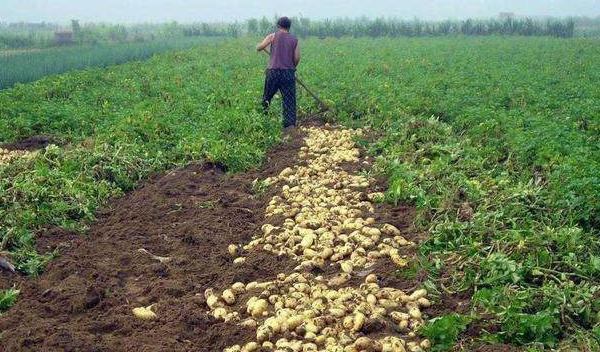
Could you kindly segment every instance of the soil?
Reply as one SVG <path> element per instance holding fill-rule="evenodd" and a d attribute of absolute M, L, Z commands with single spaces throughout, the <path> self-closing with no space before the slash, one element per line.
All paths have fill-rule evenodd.
<path fill-rule="evenodd" d="M 17 304 L 0 319 L 0 351 L 221 351 L 224 347 L 254 339 L 254 331 L 216 320 L 208 315 L 203 293 L 209 287 L 220 290 L 237 281 L 262 281 L 272 279 L 280 272 L 289 272 L 299 263 L 261 251 L 248 254 L 246 263 L 240 266 L 232 264 L 232 258 L 227 252 L 227 245 L 247 242 L 264 222 L 264 208 L 278 190 L 269 188 L 264 194 L 254 194 L 252 181 L 276 175 L 285 168 L 298 163 L 296 156 L 303 142 L 300 130 L 288 131 L 285 142 L 269 153 L 262 169 L 239 174 L 228 174 L 219 165 L 195 164 L 153 177 L 124 197 L 115 200 L 97 214 L 97 220 L 84 237 L 58 228 L 40 235 L 37 240 L 38 251 L 43 252 L 58 249 L 61 255 L 50 263 L 45 272 L 38 278 L 28 279 L 0 271 L 0 288 L 15 286 L 22 291 Z M 418 244 L 426 236 L 412 228 L 414 208 L 381 204 L 376 207 L 375 217 L 378 221 L 391 223 L 400 229 L 406 238 Z M 392 262 L 382 261 L 368 271 L 378 274 L 381 285 L 410 291 L 421 286 L 426 277 L 421 271 L 410 277 L 401 275 Z M 426 316 L 467 311 L 470 294 L 458 297 L 443 297 L 441 306 L 435 306 L 425 311 Z M 132 317 L 131 308 L 152 305 L 159 318 L 152 321 L 142 321 Z M 169 257 L 170 261 L 163 263 L 138 250 L 143 249 L 157 256 Z M 380 191 L 386 188 L 385 182 L 380 180 L 370 191 Z M 402 254 L 415 257 L 417 245 L 406 250 Z M 368 273 L 359 273 L 352 281 L 361 282 Z M 348 168 L 360 169 L 369 166 L 355 165 Z M 484 346 L 479 351 L 492 351 Z M 373 327 L 374 334 L 382 327 Z M 314 119 L 303 124 L 315 124 Z"/>
<path fill-rule="evenodd" d="M 42 149 L 51 144 L 60 144 L 56 138 L 49 136 L 39 135 L 41 136 L 31 136 L 17 142 L 11 143 L 0 144 L 0 148 L 2 148 L 11 151 L 15 150 L 19 150 L 32 151 Z"/>
<path fill-rule="evenodd" d="M 220 289 L 234 282 L 274 278 L 279 272 L 290 272 L 297 263 L 285 258 L 277 258 L 259 251 L 251 254 L 243 266 L 233 266 L 231 257 L 227 252 L 227 244 L 247 242 L 263 223 L 266 204 L 274 194 L 254 195 L 252 189 L 252 180 L 276 175 L 283 169 L 296 163 L 296 155 L 303 141 L 301 133 L 297 130 L 289 134 L 288 141 L 269 153 L 263 170 L 231 175 L 214 165 L 193 165 L 151 178 L 135 191 L 114 201 L 97 215 L 97 219 L 85 237 L 56 229 L 39 237 L 37 245 L 41 252 L 59 248 L 61 255 L 49 264 L 44 274 L 35 279 L 28 279 L 5 273 L 0 275 L 0 287 L 16 286 L 22 291 L 17 304 L 0 319 L 0 351 L 218 351 L 224 347 L 250 338 L 251 331 L 217 321 L 207 315 L 202 293 L 209 287 Z M 132 317 L 131 308 L 153 304 L 159 319 L 153 321 L 141 321 Z M 140 252 L 141 247 L 155 255 L 170 257 L 170 261 L 163 264 Z"/>

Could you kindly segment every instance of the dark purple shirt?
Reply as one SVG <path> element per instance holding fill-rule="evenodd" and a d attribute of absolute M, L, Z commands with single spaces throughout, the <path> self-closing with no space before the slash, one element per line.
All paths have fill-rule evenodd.
<path fill-rule="evenodd" d="M 292 34 L 282 31 L 275 32 L 275 35 L 271 47 L 271 55 L 268 69 L 295 69 L 294 58 L 295 51 L 298 44 L 298 39 Z"/>

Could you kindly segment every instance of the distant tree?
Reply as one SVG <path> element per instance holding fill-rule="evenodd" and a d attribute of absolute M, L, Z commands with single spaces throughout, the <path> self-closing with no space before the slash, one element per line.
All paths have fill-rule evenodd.
<path fill-rule="evenodd" d="M 124 42 L 126 41 L 128 36 L 128 32 L 126 27 L 122 25 L 117 25 L 115 26 L 109 30 L 109 37 L 111 41 L 116 42 Z"/>
<path fill-rule="evenodd" d="M 76 19 L 72 19 L 71 22 L 71 26 L 72 32 L 76 35 L 81 32 L 81 27 L 79 22 L 80 21 Z"/>
<path fill-rule="evenodd" d="M 255 35 L 259 34 L 259 23 L 257 19 L 249 19 L 247 22 L 247 30 L 249 35 Z"/>
<path fill-rule="evenodd" d="M 264 17 L 260 20 L 259 29 L 261 35 L 265 35 L 272 31 L 273 31 L 274 27 L 272 23 L 268 18 Z"/>
<path fill-rule="evenodd" d="M 233 22 L 235 23 L 230 23 L 227 27 L 227 36 L 236 38 L 240 36 L 241 32 L 241 25 L 237 22 Z"/>

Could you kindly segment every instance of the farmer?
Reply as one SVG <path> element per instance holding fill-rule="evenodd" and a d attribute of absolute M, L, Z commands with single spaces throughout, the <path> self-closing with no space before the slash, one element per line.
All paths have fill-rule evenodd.
<path fill-rule="evenodd" d="M 273 97 L 278 90 L 281 92 L 283 99 L 283 124 L 284 128 L 296 126 L 296 98 L 295 71 L 300 61 L 300 50 L 297 37 L 289 33 L 291 25 L 291 20 L 287 17 L 282 17 L 277 21 L 278 31 L 267 36 L 262 42 L 257 45 L 257 51 L 260 52 L 270 46 L 270 59 L 266 75 L 262 104 L 265 112 L 267 111 Z"/>

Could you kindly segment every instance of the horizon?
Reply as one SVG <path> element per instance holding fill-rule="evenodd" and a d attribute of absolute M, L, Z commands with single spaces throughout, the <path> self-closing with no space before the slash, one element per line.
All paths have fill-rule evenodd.
<path fill-rule="evenodd" d="M 303 17 L 317 20 L 322 19 L 355 19 L 360 17 L 431 21 L 497 18 L 501 12 L 513 13 L 518 17 L 544 18 L 555 17 L 600 17 L 600 0 L 553 0 L 549 1 L 533 0 L 526 3 L 516 0 L 431 0 L 427 1 L 409 0 L 398 1 L 390 0 L 382 0 L 367 6 L 360 0 L 331 0 L 327 1 L 311 0 L 290 0 L 283 6 L 275 0 L 250 1 L 234 0 L 224 0 L 218 3 L 205 1 L 183 0 L 92 0 L 75 2 L 67 0 L 32 0 L 25 2 L 21 0 L 4 0 L 4 10 L 0 10 L 0 23 L 41 23 L 64 24 L 75 18 L 82 23 L 100 23 L 147 24 L 176 22 L 181 23 L 195 23 L 202 22 L 221 23 L 242 22 L 252 18 L 273 18 L 280 14 L 284 14 L 290 17 Z"/>
<path fill-rule="evenodd" d="M 248 18 L 241 20 L 219 21 L 204 21 L 198 20 L 182 21 L 172 20 L 132 22 L 98 21 L 83 21 L 76 18 L 71 19 L 60 22 L 56 21 L 21 21 L 7 22 L 0 20 L 0 25 L 10 25 L 21 24 L 42 25 L 40 24 L 51 25 L 70 26 L 72 20 L 76 20 L 82 25 L 90 24 L 93 25 L 123 25 L 127 26 L 146 25 L 161 25 L 173 23 L 183 25 L 198 24 L 202 23 L 213 24 L 222 24 L 239 23 L 243 24 L 250 20 L 255 19 L 260 20 L 264 17 L 271 20 L 276 21 L 278 15 L 268 16 Z M 495 16 L 483 17 L 446 18 L 436 19 L 409 18 L 387 17 L 382 16 L 372 17 L 367 16 L 345 17 L 327 17 L 319 18 L 288 16 L 293 19 L 306 18 L 316 21 L 325 20 L 359 20 L 363 18 L 370 20 L 380 19 L 389 20 L 397 20 L 409 22 L 413 21 L 428 22 L 460 21 L 473 20 L 479 20 L 484 21 L 488 20 L 499 19 L 499 15 Z M 548 19 L 564 20 L 572 18 L 575 19 L 600 19 L 600 15 L 596 16 L 520 16 L 515 13 L 514 18 L 521 19 L 529 18 L 535 21 L 550 20 Z"/>

